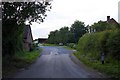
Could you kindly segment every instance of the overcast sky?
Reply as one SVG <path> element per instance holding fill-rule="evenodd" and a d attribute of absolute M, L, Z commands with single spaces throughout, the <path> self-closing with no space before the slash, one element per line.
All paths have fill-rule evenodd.
<path fill-rule="evenodd" d="M 85 25 L 90 25 L 101 20 L 105 21 L 107 18 L 107 16 L 111 16 L 109 17 L 116 19 L 114 20 L 118 21 L 118 3 L 120 0 L 53 0 L 52 3 L 52 8 L 50 12 L 47 12 L 47 16 L 44 22 L 44 23 L 39 24 L 37 23 L 33 23 L 33 25 L 31 25 L 32 32 L 33 38 L 33 39 L 42 38 L 47 38 L 49 33 L 51 32 L 49 31 L 55 31 L 53 30 L 60 29 L 62 27 L 66 26 L 70 27 L 71 25 L 72 24 L 73 24 L 75 20 L 77 20 L 81 21 L 85 23 Z"/>

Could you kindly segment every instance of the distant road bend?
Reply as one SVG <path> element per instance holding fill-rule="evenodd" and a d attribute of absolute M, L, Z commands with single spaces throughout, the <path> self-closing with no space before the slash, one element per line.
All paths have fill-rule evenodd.
<path fill-rule="evenodd" d="M 83 64 L 77 65 L 79 64 L 74 63 L 71 59 L 69 55 L 73 52 L 72 50 L 68 50 L 60 46 L 56 47 L 50 46 L 41 46 L 43 50 L 40 57 L 30 66 L 27 68 L 16 73 L 13 78 L 100 78 L 105 77 L 102 74 L 96 71 L 89 69 L 85 69 L 87 68 L 83 67 Z"/>

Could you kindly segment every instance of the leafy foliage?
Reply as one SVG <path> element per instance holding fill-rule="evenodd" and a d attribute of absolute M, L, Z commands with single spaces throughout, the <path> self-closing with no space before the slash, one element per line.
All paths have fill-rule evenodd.
<path fill-rule="evenodd" d="M 71 33 L 74 33 L 74 37 L 75 41 L 73 42 L 77 43 L 80 37 L 86 33 L 87 29 L 88 28 L 86 28 L 84 23 L 77 20 L 73 23 L 75 24 L 72 24 L 70 29 Z"/>
<path fill-rule="evenodd" d="M 59 30 L 60 31 L 57 30 L 50 32 L 49 38 L 48 39 L 49 43 L 56 43 L 54 44 L 62 43 L 66 44 L 68 42 L 68 38 L 69 28 L 68 27 L 64 27 Z"/>
<path fill-rule="evenodd" d="M 71 48 L 76 49 L 77 45 L 74 43 L 68 43 L 67 46 Z"/>
<path fill-rule="evenodd" d="M 119 29 L 120 27 L 117 26 L 119 25 L 112 24 L 105 21 L 97 21 L 99 22 L 95 23 L 87 28 L 91 29 L 90 30 L 90 32 L 98 32 L 108 30 L 112 30 Z"/>
<path fill-rule="evenodd" d="M 45 20 L 46 15 L 46 11 L 50 10 L 51 8 L 51 3 L 49 2 L 47 2 L 43 0 L 44 1 L 38 2 L 2 2 L 2 28 L 3 26 L 2 30 L 2 34 L 3 38 L 2 41 L 3 45 L 2 47 L 3 51 L 2 49 L 3 56 L 6 55 L 12 55 L 10 56 L 14 55 L 15 52 L 18 51 L 22 50 L 22 46 L 23 30 L 25 26 L 25 22 L 28 21 L 31 25 L 31 22 L 39 22 L 37 23 L 43 22 L 44 18 Z"/>
<path fill-rule="evenodd" d="M 109 38 L 107 40 L 106 46 L 108 47 L 108 51 L 109 55 L 110 55 L 114 56 L 111 58 L 114 58 L 120 60 L 120 30 L 114 30 L 116 31 L 111 31 Z"/>
<path fill-rule="evenodd" d="M 99 60 L 101 59 L 102 47 L 105 54 L 105 60 L 108 61 L 109 61 L 109 58 L 112 57 L 112 59 L 118 60 L 119 58 L 120 60 L 120 53 L 119 55 L 120 51 L 119 49 L 120 47 L 119 48 L 120 43 L 119 45 L 120 41 L 120 36 L 119 38 L 120 34 L 120 30 L 107 30 L 109 31 L 105 31 L 96 33 L 88 33 L 84 35 L 84 36 L 80 38 L 77 49 L 78 49 L 78 51 L 84 55 L 89 57 L 92 58 Z"/>
<path fill-rule="evenodd" d="M 56 44 L 61 43 L 65 44 L 70 43 L 77 43 L 79 39 L 79 37 L 80 37 L 87 32 L 87 28 L 85 27 L 84 23 L 77 20 L 78 21 L 76 21 L 71 25 L 70 29 L 67 27 L 63 27 L 59 30 L 57 30 L 50 32 L 48 39 L 48 42 L 51 43 L 55 43 Z"/>
<path fill-rule="evenodd" d="M 41 2 L 2 2 L 2 12 L 3 16 L 2 14 L 2 19 L 4 22 L 9 20 L 13 19 L 17 22 L 14 23 L 21 24 L 27 20 L 30 22 L 38 22 L 36 21 L 41 22 L 43 22 L 43 20 L 46 16 L 45 12 L 51 8 L 50 3 L 49 3 L 45 1 Z M 49 9 L 48 7 L 49 5 Z"/>
<path fill-rule="evenodd" d="M 82 36 L 79 40 L 77 48 L 78 52 L 74 54 L 77 55 L 75 56 L 86 64 L 86 65 L 91 66 L 91 67 L 100 71 L 108 74 L 112 77 L 118 78 L 120 72 L 118 71 L 119 67 L 118 68 L 120 61 L 119 62 L 120 58 L 120 45 L 119 47 L 120 43 L 120 25 L 115 23 L 109 23 L 101 21 L 97 22 L 99 23 L 95 23 L 91 26 L 87 26 L 88 29 L 90 33 L 88 33 Z M 103 65 L 101 62 L 101 56 L 104 51 L 105 64 Z"/>
<path fill-rule="evenodd" d="M 94 23 L 92 26 L 93 29 L 94 27 L 95 31 L 97 31 L 97 32 L 106 30 L 108 27 L 108 23 L 107 22 L 99 21 L 98 23 Z"/>

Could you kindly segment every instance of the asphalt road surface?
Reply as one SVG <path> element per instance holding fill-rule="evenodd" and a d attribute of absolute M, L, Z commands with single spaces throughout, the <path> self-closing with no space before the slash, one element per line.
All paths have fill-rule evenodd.
<path fill-rule="evenodd" d="M 71 59 L 69 55 L 73 52 L 72 50 L 68 50 L 60 46 L 56 47 L 50 46 L 41 46 L 43 50 L 41 55 L 32 65 L 25 69 L 23 69 L 16 73 L 13 78 L 100 78 L 105 77 L 102 74 L 96 71 L 89 69 L 86 68 L 82 65 L 84 64 L 77 65 L 79 64 L 74 63 Z"/>

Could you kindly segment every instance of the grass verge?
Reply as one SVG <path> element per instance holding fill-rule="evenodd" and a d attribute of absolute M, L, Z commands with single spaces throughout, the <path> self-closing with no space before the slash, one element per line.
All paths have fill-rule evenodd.
<path fill-rule="evenodd" d="M 56 44 L 41 44 L 44 46 L 59 46 Z"/>
<path fill-rule="evenodd" d="M 62 46 L 65 48 L 71 50 L 76 50 L 68 46 Z"/>
<path fill-rule="evenodd" d="M 98 70 L 98 71 L 108 75 L 109 77 L 114 78 L 120 78 L 120 77 L 119 74 L 120 76 L 120 72 L 119 65 L 120 67 L 120 62 L 114 61 L 114 62 L 102 64 L 100 61 L 90 61 L 88 57 L 84 56 L 78 52 L 75 52 L 74 55 L 81 61 L 86 65 L 94 69 Z"/>
<path fill-rule="evenodd" d="M 2 69 L 2 73 L 3 77 L 5 77 L 14 73 L 18 70 L 22 68 L 24 68 L 30 65 L 31 64 L 39 57 L 42 50 L 43 49 L 38 49 L 40 50 L 35 50 L 31 52 L 27 52 L 21 53 L 20 52 L 15 54 L 16 55 L 11 58 L 7 59 L 3 59 L 3 64 L 2 67 L 3 65 Z"/>

